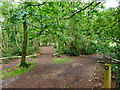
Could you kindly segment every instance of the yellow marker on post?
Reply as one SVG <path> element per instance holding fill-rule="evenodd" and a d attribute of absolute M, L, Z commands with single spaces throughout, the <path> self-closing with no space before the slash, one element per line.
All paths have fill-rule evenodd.
<path fill-rule="evenodd" d="M 111 88 L 111 64 L 105 64 L 104 77 L 104 88 Z"/>

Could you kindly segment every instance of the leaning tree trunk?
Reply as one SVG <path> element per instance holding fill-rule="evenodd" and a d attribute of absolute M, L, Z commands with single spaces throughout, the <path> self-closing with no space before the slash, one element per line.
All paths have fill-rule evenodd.
<path fill-rule="evenodd" d="M 23 24 L 23 28 L 24 32 L 22 33 L 24 33 L 23 37 L 24 37 L 23 41 L 22 50 L 22 56 L 20 66 L 24 67 L 28 67 L 28 64 L 26 62 L 26 56 L 27 42 L 27 28 L 26 17 L 26 13 L 23 17 L 23 22 L 24 20 Z"/>

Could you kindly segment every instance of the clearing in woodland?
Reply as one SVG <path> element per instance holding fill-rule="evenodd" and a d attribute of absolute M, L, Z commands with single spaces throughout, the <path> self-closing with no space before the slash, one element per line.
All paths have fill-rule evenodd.
<path fill-rule="evenodd" d="M 26 73 L 22 75 L 18 76 L 11 77 L 3 80 L 3 87 L 6 88 L 93 88 L 95 87 L 95 83 L 93 79 L 94 79 L 94 75 L 97 65 L 96 63 L 98 59 L 97 60 L 96 55 L 76 56 L 78 57 L 69 56 L 65 55 L 60 55 L 62 56 L 57 58 L 61 58 L 62 59 L 67 58 L 71 58 L 72 60 L 68 62 L 64 63 L 56 63 L 52 60 L 57 57 L 52 56 L 54 52 L 53 53 L 53 48 L 52 46 L 48 46 L 46 47 L 42 47 L 42 54 L 41 54 L 35 58 L 28 58 L 27 61 L 36 61 L 36 63 L 35 63 L 37 67 Z M 4 64 L 3 67 L 3 69 L 10 68 L 12 68 L 15 67 L 18 63 L 19 65 L 20 59 L 16 59 L 8 64 Z M 101 86 L 103 86 L 102 84 Z"/>

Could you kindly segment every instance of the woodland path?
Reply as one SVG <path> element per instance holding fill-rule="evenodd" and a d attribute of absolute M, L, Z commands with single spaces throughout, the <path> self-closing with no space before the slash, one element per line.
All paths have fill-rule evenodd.
<path fill-rule="evenodd" d="M 64 55 L 63 55 L 59 58 L 63 58 L 68 57 L 75 59 L 71 61 L 63 64 L 57 64 L 52 61 L 54 57 L 52 57 L 53 52 L 53 48 L 52 46 L 48 46 L 46 47 L 42 47 L 42 51 L 43 55 L 40 55 L 35 58 L 28 58 L 27 61 L 37 61 L 36 63 L 37 67 L 31 70 L 31 71 L 19 76 L 12 77 L 7 79 L 3 80 L 3 87 L 6 88 L 94 88 L 92 80 L 94 76 L 95 75 L 93 75 L 96 69 L 97 63 L 96 65 L 97 59 L 94 55 L 80 56 L 75 57 Z M 20 61 L 19 59 L 15 59 L 17 60 L 13 61 L 9 64 L 7 64 L 3 65 L 3 69 L 7 68 L 11 68 L 18 64 Z"/>

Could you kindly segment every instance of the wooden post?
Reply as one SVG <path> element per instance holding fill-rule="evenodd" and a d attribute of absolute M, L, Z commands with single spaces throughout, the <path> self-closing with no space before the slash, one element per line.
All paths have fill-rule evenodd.
<path fill-rule="evenodd" d="M 111 64 L 105 64 L 104 77 L 104 88 L 111 88 Z"/>

